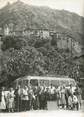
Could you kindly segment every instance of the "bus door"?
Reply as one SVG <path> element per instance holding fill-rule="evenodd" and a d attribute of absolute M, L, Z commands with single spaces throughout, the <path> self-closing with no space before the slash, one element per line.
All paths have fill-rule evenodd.
<path fill-rule="evenodd" d="M 29 82 L 29 80 L 27 79 L 25 80 L 23 80 L 23 84 L 24 86 L 28 86 Z"/>
<path fill-rule="evenodd" d="M 19 80 L 18 82 L 18 86 L 19 84 L 22 88 L 23 86 L 23 80 Z"/>

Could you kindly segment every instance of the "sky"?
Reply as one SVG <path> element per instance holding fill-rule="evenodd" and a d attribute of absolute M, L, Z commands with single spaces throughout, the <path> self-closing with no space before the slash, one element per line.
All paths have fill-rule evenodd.
<path fill-rule="evenodd" d="M 62 9 L 67 10 L 71 12 L 74 12 L 82 16 L 84 16 L 84 0 L 19 0 L 22 1 L 30 5 L 43 6 L 48 6 L 54 9 L 58 9 L 61 10 Z M 7 4 L 8 1 L 11 3 L 18 1 L 16 0 L 0 0 L 0 8 Z"/>

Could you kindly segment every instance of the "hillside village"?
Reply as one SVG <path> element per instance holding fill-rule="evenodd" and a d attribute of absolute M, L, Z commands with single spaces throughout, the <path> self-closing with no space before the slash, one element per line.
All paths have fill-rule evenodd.
<path fill-rule="evenodd" d="M 59 31 L 56 32 L 55 30 L 45 29 L 35 29 L 29 28 L 21 30 L 22 29 L 18 30 L 14 30 L 12 22 L 11 24 L 7 25 L 4 26 L 4 28 L 0 28 L 0 33 L 2 37 L 3 35 L 6 36 L 26 36 L 27 38 L 27 36 L 31 38 L 31 36 L 34 36 L 39 38 L 39 39 L 43 38 L 47 39 L 46 38 L 50 39 L 51 37 L 52 40 L 56 40 L 57 46 L 57 48 L 62 49 L 70 49 L 68 50 L 74 49 L 75 52 L 81 55 L 80 53 L 82 53 L 82 47 L 79 42 L 78 43 L 74 37 L 72 37 L 74 36 L 65 32 L 60 31 L 58 32 Z"/>

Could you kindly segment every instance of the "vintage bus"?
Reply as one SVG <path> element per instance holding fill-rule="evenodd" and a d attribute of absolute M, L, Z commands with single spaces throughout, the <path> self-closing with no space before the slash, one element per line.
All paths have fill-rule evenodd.
<path fill-rule="evenodd" d="M 42 76 L 27 76 L 19 78 L 14 81 L 12 86 L 17 87 L 19 85 L 23 87 L 24 85 L 28 85 L 26 86 L 30 85 L 35 86 L 42 85 L 46 85 L 47 87 L 51 85 L 51 84 L 56 87 L 58 87 L 60 85 L 65 85 L 66 87 L 70 85 L 68 84 L 72 84 L 73 88 L 76 84 L 75 80 L 64 76 L 65 77 L 52 77 L 44 76 L 46 77 Z"/>

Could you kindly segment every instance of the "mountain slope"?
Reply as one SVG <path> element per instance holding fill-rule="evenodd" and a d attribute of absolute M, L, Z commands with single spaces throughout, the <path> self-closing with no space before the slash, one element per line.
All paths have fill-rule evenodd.
<path fill-rule="evenodd" d="M 5 37 L 1 40 L 2 44 L 2 54 L 0 59 L 3 61 L 1 65 L 0 78 L 0 82 L 1 80 L 8 81 L 5 79 L 9 79 L 9 81 L 13 79 L 27 74 L 31 75 L 31 74 L 35 75 L 39 74 L 40 75 L 44 74 L 53 75 L 75 75 L 78 68 L 78 64 L 82 65 L 81 66 L 81 76 L 84 76 L 84 72 L 83 70 L 84 66 L 83 59 L 84 57 L 80 56 L 75 56 L 74 60 L 72 60 L 72 53 L 75 55 L 79 54 L 78 53 L 76 52 L 80 50 L 79 46 L 84 49 L 83 47 L 84 43 L 84 39 L 83 41 L 84 35 L 84 29 L 83 31 L 84 23 L 84 18 L 77 15 L 78 14 L 67 12 L 69 11 L 61 10 L 54 10 L 47 7 L 39 7 L 31 6 L 27 5 L 22 2 L 17 2 L 15 3 L 6 5 L 5 7 L 0 10 L 0 27 L 4 27 L 7 25 L 13 24 L 10 26 L 13 26 L 14 30 L 22 30 L 30 27 L 31 28 L 52 29 L 58 32 L 66 32 L 70 34 L 71 37 L 73 34 L 74 39 L 77 41 L 78 45 L 76 48 L 72 48 L 72 52 L 68 51 L 62 49 L 57 49 L 57 47 L 51 43 L 51 40 L 43 38 L 42 39 L 38 39 L 35 37 L 28 38 L 8 36 Z M 69 42 L 69 45 L 71 48 L 70 44 Z"/>
<path fill-rule="evenodd" d="M 70 32 L 77 40 L 78 41 L 83 45 L 84 43 L 84 39 L 83 41 L 84 35 L 84 29 L 83 31 L 84 23 L 84 18 L 74 13 L 69 12 L 64 10 L 54 10 L 47 7 L 42 7 L 30 6 L 19 1 L 20 2 L 16 2 L 10 5 L 11 4 L 6 5 L 5 7 L 0 10 L 0 26 L 2 27 L 6 24 L 14 23 L 12 24 L 14 24 L 14 28 L 17 29 L 21 29 L 30 27 L 35 28 L 43 28 L 52 29 L 58 31 L 62 29 L 62 31 Z"/>

